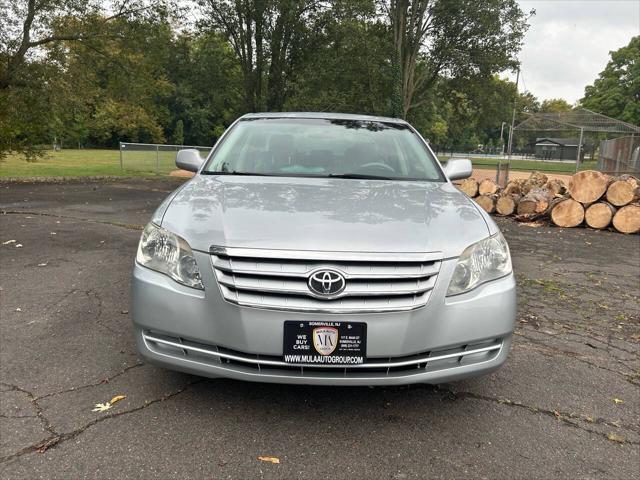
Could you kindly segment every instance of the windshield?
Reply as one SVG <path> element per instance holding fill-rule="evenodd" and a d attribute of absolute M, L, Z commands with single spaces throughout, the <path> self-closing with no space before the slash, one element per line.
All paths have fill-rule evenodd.
<path fill-rule="evenodd" d="M 237 123 L 214 152 L 203 173 L 271 175 L 276 176 L 301 176 L 396 179 L 401 180 L 444 181 L 435 159 L 418 136 L 407 125 L 374 121 L 334 119 L 261 118 L 243 120 Z"/>

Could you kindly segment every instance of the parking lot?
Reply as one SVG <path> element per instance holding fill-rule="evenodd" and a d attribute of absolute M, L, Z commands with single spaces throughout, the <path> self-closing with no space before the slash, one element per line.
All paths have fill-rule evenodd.
<path fill-rule="evenodd" d="M 5 478 L 120 478 L 127 475 L 142 478 L 493 478 L 640 478 L 640 237 L 583 229 L 563 229 L 497 220 L 510 244 L 519 286 L 518 326 L 508 364 L 491 376 L 449 384 L 386 388 L 339 388 L 271 385 L 207 379 L 166 371 L 143 363 L 136 355 L 128 312 L 129 277 L 140 230 L 160 202 L 181 180 L 138 179 L 98 183 L 38 184 L 0 184 L 0 377 L 0 477 Z M 127 396 L 103 412 L 93 412 L 94 405 L 118 395 Z M 278 457 L 279 464 L 258 460 L 258 456 Z"/>

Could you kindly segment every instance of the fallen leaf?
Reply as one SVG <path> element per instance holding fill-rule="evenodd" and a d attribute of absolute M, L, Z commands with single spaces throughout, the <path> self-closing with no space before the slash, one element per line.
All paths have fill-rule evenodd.
<path fill-rule="evenodd" d="M 17 241 L 13 239 L 12 240 L 8 240 L 4 242 L 3 241 L 3 245 L 7 245 L 13 243 L 14 243 Z"/>
<path fill-rule="evenodd" d="M 111 400 L 104 403 L 100 403 L 96 404 L 92 410 L 94 412 L 100 412 L 105 411 L 109 409 L 117 402 L 126 398 L 126 396 L 124 395 L 115 395 Z"/>
<path fill-rule="evenodd" d="M 623 400 L 616 398 L 613 399 L 613 400 L 615 404 L 623 404 L 624 402 Z"/>
<path fill-rule="evenodd" d="M 115 396 L 108 402 L 112 405 L 121 400 L 125 399 L 127 397 L 124 395 L 119 395 Z"/>
<path fill-rule="evenodd" d="M 595 421 L 593 417 L 587 416 L 586 415 L 585 420 L 590 423 L 594 423 L 594 421 Z"/>
<path fill-rule="evenodd" d="M 625 439 L 613 433 L 609 433 L 607 436 L 608 440 L 615 442 L 621 443 L 625 443 Z"/>
<path fill-rule="evenodd" d="M 273 463 L 274 464 L 278 464 L 280 463 L 280 459 L 276 457 L 268 456 L 258 456 L 258 458 L 260 461 Z"/>
<path fill-rule="evenodd" d="M 102 412 L 107 410 L 111 408 L 113 406 L 108 402 L 107 402 L 103 404 L 101 403 L 95 404 L 95 406 L 92 410 L 92 412 Z"/>

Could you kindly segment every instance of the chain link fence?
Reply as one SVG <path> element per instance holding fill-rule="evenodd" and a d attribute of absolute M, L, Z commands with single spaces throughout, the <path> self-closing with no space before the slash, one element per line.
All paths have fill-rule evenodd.
<path fill-rule="evenodd" d="M 182 149 L 197 149 L 204 160 L 213 147 L 180 145 L 150 144 L 120 142 L 119 146 L 120 158 L 120 167 L 124 170 L 152 172 L 163 174 L 167 174 L 177 169 L 175 162 L 177 152 Z"/>
<path fill-rule="evenodd" d="M 609 140 L 605 140 L 600 143 L 598 163 L 598 170 L 611 174 L 622 174 L 627 173 L 636 175 L 640 174 L 640 136 L 627 136 Z"/>

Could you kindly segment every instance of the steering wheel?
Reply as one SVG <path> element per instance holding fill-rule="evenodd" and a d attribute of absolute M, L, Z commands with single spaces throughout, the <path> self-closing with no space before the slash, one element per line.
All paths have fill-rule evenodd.
<path fill-rule="evenodd" d="M 388 174 L 390 173 L 394 174 L 396 173 L 394 168 L 384 163 L 380 162 L 370 162 L 360 166 L 356 169 L 358 173 L 370 173 L 374 174 L 376 172 L 380 172 L 384 174 Z"/>

